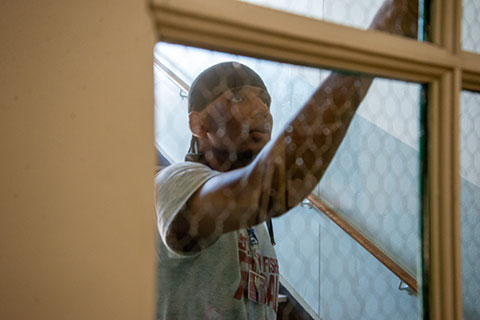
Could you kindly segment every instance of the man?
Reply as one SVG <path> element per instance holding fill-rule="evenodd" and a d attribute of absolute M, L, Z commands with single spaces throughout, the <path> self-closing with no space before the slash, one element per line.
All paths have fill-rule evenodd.
<path fill-rule="evenodd" d="M 273 236 L 262 223 L 285 213 L 305 198 L 319 182 L 329 165 L 346 132 L 356 110 L 372 82 L 372 78 L 365 76 L 348 76 L 333 72 L 286 126 L 278 136 L 271 140 L 272 117 L 269 110 L 271 99 L 265 84 L 253 70 L 236 62 L 229 62 L 213 66 L 200 74 L 191 86 L 189 97 L 189 124 L 193 138 L 186 162 L 168 166 L 155 177 L 158 226 L 160 237 L 159 246 L 158 319 L 275 319 L 277 309 L 278 279 L 278 265 L 273 246 Z M 370 28 L 416 37 L 418 1 L 387 0 L 374 18 Z"/>

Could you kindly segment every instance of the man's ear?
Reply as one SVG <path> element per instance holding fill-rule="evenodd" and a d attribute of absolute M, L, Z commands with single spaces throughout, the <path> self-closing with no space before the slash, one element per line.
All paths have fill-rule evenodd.
<path fill-rule="evenodd" d="M 190 130 L 194 136 L 198 137 L 202 137 L 206 135 L 206 129 L 203 123 L 202 118 L 199 112 L 195 111 L 193 111 L 189 113 L 189 126 Z"/>

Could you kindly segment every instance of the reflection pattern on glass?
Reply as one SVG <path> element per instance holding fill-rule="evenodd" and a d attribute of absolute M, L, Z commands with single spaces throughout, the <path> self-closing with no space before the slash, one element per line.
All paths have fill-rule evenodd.
<path fill-rule="evenodd" d="M 480 261 L 480 93 L 476 93 L 463 91 L 461 95 L 461 209 L 462 251 L 463 296 L 464 300 L 464 319 L 480 319 L 480 269 L 477 262 Z"/>
<path fill-rule="evenodd" d="M 472 51 L 480 54 L 480 2 L 477 0 L 463 0 L 462 3 L 463 7 L 462 26 L 462 46 L 463 50 L 468 51 Z"/>
<path fill-rule="evenodd" d="M 384 2 L 383 0 L 364 0 L 362 1 L 350 0 L 262 0 L 237 0 L 239 1 L 246 2 L 308 17 L 362 29 L 368 29 L 376 13 Z M 405 0 L 401 5 L 408 6 L 407 2 L 411 3 L 413 1 Z M 406 24 L 403 22 L 399 22 L 398 25 Z M 420 3 L 422 7 L 424 3 L 422 0 Z M 421 19 L 421 26 L 423 26 L 423 19 Z M 394 32 L 399 34 L 402 32 Z M 417 36 L 412 37 L 417 38 Z"/>

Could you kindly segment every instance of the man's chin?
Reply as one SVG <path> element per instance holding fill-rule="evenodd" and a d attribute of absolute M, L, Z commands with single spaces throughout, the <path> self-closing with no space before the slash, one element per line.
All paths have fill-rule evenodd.
<path fill-rule="evenodd" d="M 249 147 L 243 148 L 237 153 L 239 154 L 252 155 L 250 156 L 254 157 L 260 153 L 265 145 L 266 144 L 261 143 L 256 144 L 251 145 L 247 146 Z"/>

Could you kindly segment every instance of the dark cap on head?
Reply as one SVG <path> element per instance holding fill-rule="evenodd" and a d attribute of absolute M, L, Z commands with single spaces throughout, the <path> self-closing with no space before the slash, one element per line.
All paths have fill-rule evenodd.
<path fill-rule="evenodd" d="M 190 88 L 188 99 L 188 112 L 202 110 L 226 91 L 232 89 L 244 86 L 253 86 L 263 88 L 264 92 L 261 97 L 266 105 L 270 107 L 271 98 L 263 81 L 257 73 L 250 68 L 237 62 L 223 62 L 215 65 L 205 70 L 195 79 Z"/>

